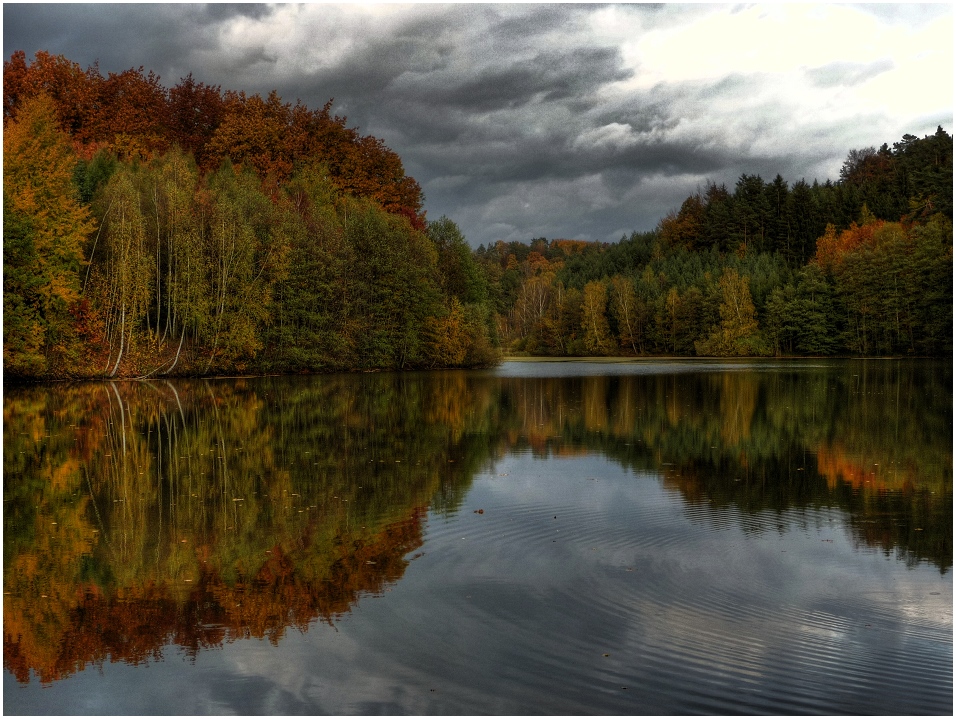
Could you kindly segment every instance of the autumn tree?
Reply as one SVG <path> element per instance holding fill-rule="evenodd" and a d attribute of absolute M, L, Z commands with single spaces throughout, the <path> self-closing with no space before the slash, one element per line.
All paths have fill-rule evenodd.
<path fill-rule="evenodd" d="M 100 230 L 91 248 L 92 273 L 89 282 L 89 293 L 104 316 L 107 347 L 107 360 L 100 371 L 110 376 L 117 376 L 124 358 L 134 371 L 140 371 L 139 355 L 144 349 L 144 335 L 153 287 L 152 258 L 148 247 L 147 226 L 142 212 L 135 173 L 125 166 L 112 176 L 99 195 L 97 208 Z"/>
<path fill-rule="evenodd" d="M 209 193 L 204 208 L 208 228 L 205 232 L 206 251 L 211 259 L 209 285 L 212 303 L 205 343 L 207 355 L 204 372 L 208 372 L 214 367 L 221 369 L 245 369 L 262 346 L 260 330 L 270 319 L 273 282 L 285 273 L 287 266 L 287 247 L 283 238 L 273 233 L 273 205 L 261 191 L 258 179 L 251 171 L 236 170 L 231 163 L 227 163 L 208 180 Z"/>
<path fill-rule="evenodd" d="M 687 198 L 682 204 L 678 212 L 666 215 L 660 222 L 658 228 L 662 242 L 671 247 L 690 250 L 697 249 L 701 242 L 703 231 L 703 223 L 705 208 L 702 196 L 698 193 Z"/>
<path fill-rule="evenodd" d="M 92 100 L 90 117 L 74 134 L 76 139 L 91 148 L 106 148 L 120 157 L 131 159 L 148 159 L 166 150 L 169 145 L 167 91 L 160 83 L 160 78 L 152 72 L 144 73 L 144 67 L 108 74 L 106 78 L 99 77 L 97 68 L 91 69 Z"/>
<path fill-rule="evenodd" d="M 4 97 L 4 121 L 15 118 L 29 100 L 45 95 L 51 101 L 58 129 L 73 136 L 77 135 L 87 126 L 93 113 L 97 71 L 93 69 L 84 72 L 78 64 L 60 55 L 53 55 L 44 51 L 36 51 L 33 62 L 27 63 L 24 51 L 15 51 L 4 65 L 3 93 Z"/>
<path fill-rule="evenodd" d="M 613 349 L 606 313 L 607 305 L 607 289 L 604 283 L 599 281 L 593 281 L 584 286 L 582 298 L 582 327 L 584 331 L 584 345 L 587 351 L 592 354 L 609 354 Z"/>
<path fill-rule="evenodd" d="M 620 275 L 615 275 L 611 280 L 611 287 L 612 299 L 611 310 L 617 324 L 620 347 L 630 350 L 633 354 L 638 354 L 643 344 L 643 331 L 647 315 L 647 307 L 637 295 L 633 281 Z"/>
<path fill-rule="evenodd" d="M 5 323 L 5 368 L 31 374 L 68 371 L 67 363 L 73 341 L 72 318 L 68 310 L 80 300 L 80 272 L 84 263 L 83 250 L 86 237 L 95 228 L 89 211 L 78 202 L 73 176 L 76 159 L 68 138 L 57 126 L 54 103 L 44 94 L 23 102 L 15 118 L 5 122 L 3 179 L 5 223 L 5 265 L 11 274 L 11 284 L 5 284 L 5 301 L 10 312 Z M 7 290 L 13 294 L 6 303 Z M 11 342 L 10 352 L 6 348 L 8 338 Z M 6 230 L 8 220 L 12 223 L 10 231 Z M 12 332 L 8 337 L 7 322 Z M 41 348 L 44 361 L 39 361 Z"/>
<path fill-rule="evenodd" d="M 248 97 L 242 92 L 238 93 L 230 92 L 225 94 L 222 120 L 210 138 L 208 151 L 213 156 L 229 160 L 237 166 L 248 163 L 261 178 L 271 177 L 273 183 L 281 183 L 290 177 L 293 169 L 292 155 L 287 136 L 290 117 L 290 106 L 282 101 L 276 92 L 272 91 L 264 100 L 258 93 Z"/>
<path fill-rule="evenodd" d="M 194 79 L 191 72 L 168 91 L 168 122 L 170 143 L 178 145 L 184 151 L 192 155 L 198 167 L 205 171 L 214 170 L 210 143 L 225 114 L 225 105 L 220 87 L 207 85 Z"/>
<path fill-rule="evenodd" d="M 721 321 L 719 326 L 713 328 L 707 338 L 696 343 L 697 355 L 740 356 L 766 353 L 762 338 L 759 334 L 755 308 L 750 293 L 748 277 L 739 275 L 735 269 L 727 267 L 720 279 L 722 301 L 719 309 Z"/>

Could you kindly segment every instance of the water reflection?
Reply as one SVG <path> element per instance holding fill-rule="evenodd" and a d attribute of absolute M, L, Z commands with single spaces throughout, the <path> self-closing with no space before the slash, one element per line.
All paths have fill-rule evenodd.
<path fill-rule="evenodd" d="M 577 376 L 514 380 L 506 384 L 501 397 L 514 403 L 511 428 L 504 443 L 508 447 L 527 447 L 540 457 L 597 451 L 633 469 L 661 473 L 665 485 L 679 492 L 689 506 L 705 504 L 713 513 L 732 506 L 750 515 L 766 510 L 781 511 L 795 507 L 839 507 L 847 512 L 859 544 L 897 553 L 909 562 L 930 561 L 944 571 L 952 567 L 952 403 L 950 367 L 940 363 L 864 362 L 720 364 L 717 372 L 699 364 L 696 371 L 625 376 Z"/>
<path fill-rule="evenodd" d="M 250 635 L 278 640 L 289 626 L 305 627 L 316 618 L 328 621 L 347 610 L 360 594 L 380 592 L 401 577 L 411 552 L 421 545 L 421 517 L 436 496 L 452 504 L 475 467 L 470 451 L 461 441 L 465 397 L 452 376 L 428 382 L 393 377 L 336 379 L 104 384 L 28 389 L 9 393 L 4 400 L 4 664 L 23 682 L 32 670 L 46 683 L 106 657 L 138 663 L 171 641 L 192 651 Z"/>
<path fill-rule="evenodd" d="M 932 563 L 943 573 L 952 567 L 951 372 L 942 364 L 857 362 L 772 367 L 744 364 L 716 372 L 700 366 L 692 371 L 533 378 L 466 372 L 73 385 L 17 389 L 4 395 L 4 665 L 20 682 L 51 682 L 102 661 L 148 662 L 173 643 L 189 654 L 251 636 L 277 641 L 291 628 L 306 630 L 313 621 L 335 622 L 364 595 L 388 592 L 423 545 L 423 524 L 427 511 L 456 515 L 475 475 L 506 455 L 526 453 L 542 459 L 600 453 L 628 470 L 657 475 L 664 489 L 680 497 L 690 518 L 717 521 L 730 516 L 749 532 L 774 531 L 773 516 L 797 508 L 842 510 L 860 549 L 894 554 L 909 564 Z"/>

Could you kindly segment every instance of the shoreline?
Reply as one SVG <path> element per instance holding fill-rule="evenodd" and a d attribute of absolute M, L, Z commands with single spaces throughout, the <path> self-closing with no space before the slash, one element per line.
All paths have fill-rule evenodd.
<path fill-rule="evenodd" d="M 852 356 L 826 356 L 822 355 L 816 356 L 801 355 L 772 357 L 760 356 L 735 356 L 731 357 L 713 356 L 692 356 L 670 355 L 634 357 L 608 356 L 604 357 L 596 356 L 563 356 L 559 357 L 551 356 L 536 356 L 518 355 L 502 357 L 501 362 L 577 362 L 600 363 L 630 363 L 676 361 L 744 361 L 751 362 L 755 361 L 840 360 L 893 360 L 916 359 L 948 359 L 944 357 L 923 357 L 877 356 L 868 357 Z"/>
<path fill-rule="evenodd" d="M 231 373 L 203 375 L 176 374 L 172 375 L 134 376 L 118 376 L 114 377 L 92 376 L 33 378 L 5 377 L 6 383 L 12 387 L 46 384 L 84 382 L 110 382 L 155 381 L 181 379 L 201 379 L 210 380 L 233 379 L 249 379 L 262 377 L 315 376 L 338 374 L 371 374 L 385 372 L 429 372 L 483 370 L 493 369 L 506 362 L 523 363 L 577 363 L 600 364 L 645 364 L 667 362 L 702 363 L 718 361 L 723 362 L 758 362 L 844 360 L 881 361 L 922 360 L 952 360 L 951 357 L 917 356 L 913 357 L 897 356 L 849 356 L 845 355 L 823 356 L 735 356 L 731 357 L 666 355 L 633 357 L 622 356 L 551 356 L 506 355 L 495 364 L 470 367 L 453 367 L 402 369 L 340 369 L 327 371 L 304 372 Z"/>

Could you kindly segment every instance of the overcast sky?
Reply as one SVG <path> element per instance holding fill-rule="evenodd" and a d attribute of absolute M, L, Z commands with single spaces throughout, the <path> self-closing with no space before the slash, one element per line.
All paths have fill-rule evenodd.
<path fill-rule="evenodd" d="M 614 241 L 634 230 L 648 230 L 688 195 L 711 180 L 732 187 L 742 173 L 797 180 L 835 179 L 849 150 L 898 141 L 903 134 L 931 135 L 938 125 L 953 132 L 953 16 L 951 4 L 804 5 L 475 5 L 321 5 L 51 5 L 3 4 L 4 58 L 16 50 L 60 53 L 84 67 L 98 60 L 102 73 L 144 66 L 170 88 L 188 73 L 205 83 L 264 94 L 275 88 L 285 100 L 318 107 L 334 97 L 333 111 L 364 133 L 380 137 L 402 157 L 407 172 L 423 185 L 429 219 L 446 215 L 456 221 L 472 244 L 546 237 Z"/>

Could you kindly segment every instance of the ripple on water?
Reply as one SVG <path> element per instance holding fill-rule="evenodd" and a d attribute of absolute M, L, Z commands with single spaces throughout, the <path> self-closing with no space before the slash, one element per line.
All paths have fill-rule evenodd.
<path fill-rule="evenodd" d="M 524 485 L 521 473 L 512 468 L 508 476 L 477 483 L 468 505 L 451 517 L 431 517 L 425 534 L 433 569 L 449 584 L 447 607 L 460 625 L 479 629 L 460 641 L 477 656 L 493 657 L 488 672 L 470 672 L 462 681 L 484 683 L 500 697 L 536 697 L 525 709 L 533 712 L 740 713 L 916 712 L 945 705 L 952 686 L 951 645 L 945 646 L 947 619 L 934 620 L 932 611 L 913 605 L 911 621 L 901 619 L 899 590 L 881 596 L 807 576 L 818 584 L 792 595 L 793 583 L 775 581 L 795 567 L 835 555 L 820 536 L 846 542 L 846 535 L 833 530 L 834 516 L 830 509 L 745 514 L 735 507 L 714 508 L 708 501 L 690 505 L 666 490 L 654 476 L 619 475 L 546 477 L 547 487 Z M 941 642 L 951 661 L 940 663 Z M 897 703 L 885 703 L 888 691 Z M 906 687 L 920 688 L 908 697 Z"/>

